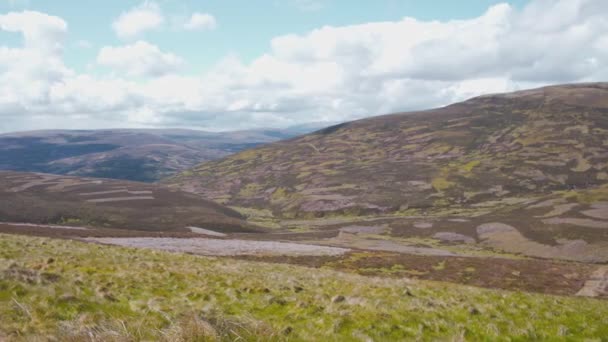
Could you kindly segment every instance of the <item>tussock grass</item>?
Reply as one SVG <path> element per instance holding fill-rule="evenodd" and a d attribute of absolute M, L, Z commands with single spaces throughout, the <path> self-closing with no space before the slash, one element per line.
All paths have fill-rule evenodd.
<path fill-rule="evenodd" d="M 215 258 L 88 244 L 72 241 L 4 235 L 0 235 L 0 339 L 30 341 L 138 341 L 151 340 L 170 341 L 285 340 L 294 341 L 375 340 L 382 341 L 405 340 L 575 340 L 608 336 L 608 302 L 584 298 L 573 298 L 489 290 L 432 282 L 367 277 L 328 270 Z"/>

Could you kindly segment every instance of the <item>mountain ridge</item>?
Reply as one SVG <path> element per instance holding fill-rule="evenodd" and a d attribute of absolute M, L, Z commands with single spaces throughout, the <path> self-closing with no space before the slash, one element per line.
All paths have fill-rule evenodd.
<path fill-rule="evenodd" d="M 38 172 L 69 175 L 110 178 L 152 182 L 186 169 L 206 160 L 217 159 L 248 148 L 290 137 L 312 130 L 314 126 L 307 127 L 281 129 L 267 129 L 226 132 L 211 132 L 181 129 L 114 129 L 92 130 L 43 130 L 0 134 L 0 169 L 27 172 Z"/>

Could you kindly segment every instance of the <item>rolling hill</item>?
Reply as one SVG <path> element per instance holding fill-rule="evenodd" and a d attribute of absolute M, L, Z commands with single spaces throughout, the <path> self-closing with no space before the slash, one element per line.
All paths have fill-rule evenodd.
<path fill-rule="evenodd" d="M 330 216 L 355 218 L 376 217 L 392 218 L 384 223 L 392 237 L 419 237 L 436 239 L 446 243 L 476 243 L 511 252 L 540 257 L 595 261 L 605 261 L 608 250 L 608 83 L 555 86 L 506 94 L 487 95 L 434 110 L 386 115 L 337 125 L 300 137 L 244 151 L 220 160 L 207 162 L 166 181 L 174 186 L 232 206 L 272 210 L 273 216 L 285 219 L 311 219 Z"/>
<path fill-rule="evenodd" d="M 298 138 L 245 151 L 217 161 L 204 163 L 171 179 L 173 183 L 216 200 L 243 206 L 272 207 L 276 212 L 321 214 L 336 212 L 383 213 L 412 208 L 426 209 L 455 205 L 462 206 L 527 195 L 545 195 L 560 190 L 587 189 L 606 184 L 608 176 L 608 83 L 572 86 L 560 86 L 508 94 L 484 96 L 436 110 L 380 116 L 330 127 Z"/>
<path fill-rule="evenodd" d="M 360 276 L 326 269 L 311 270 L 305 267 L 263 263 L 83 243 L 75 241 L 0 235 L 0 340 L 15 341 L 236 341 L 408 341 L 447 340 L 468 341 L 501 340 L 600 341 L 608 334 L 608 306 L 604 300 L 483 289 L 446 283 Z"/>
<path fill-rule="evenodd" d="M 121 179 L 151 182 L 194 166 L 203 161 L 220 158 L 245 149 L 312 131 L 316 125 L 295 127 L 282 130 L 275 129 L 225 132 L 218 133 L 180 129 L 124 129 L 102 130 L 59 130 L 20 132 L 0 135 L 0 170 L 6 170 Z"/>
<path fill-rule="evenodd" d="M 256 230 L 247 224 L 239 213 L 195 195 L 153 184 L 124 181 L 33 173 L 25 173 L 0 171 L 0 221 L 7 222 L 58 225 L 46 227 L 46 230 L 61 229 L 71 226 L 101 228 L 115 228 L 156 232 L 189 232 L 188 227 L 212 228 L 219 231 L 230 232 L 251 232 Z"/>

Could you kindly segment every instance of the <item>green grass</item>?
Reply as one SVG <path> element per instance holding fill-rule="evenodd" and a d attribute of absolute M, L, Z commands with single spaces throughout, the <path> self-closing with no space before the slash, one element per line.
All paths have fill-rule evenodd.
<path fill-rule="evenodd" d="M 577 340 L 608 337 L 608 302 L 583 298 L 572 298 L 488 290 L 433 282 L 365 277 L 322 269 L 313 271 L 297 266 L 270 264 L 96 245 L 64 240 L 0 235 L 0 340 L 7 340 L 118 341 L 162 340 L 171 341 L 245 340 L 331 341 L 344 340 L 468 340 L 479 341 L 522 340 Z"/>

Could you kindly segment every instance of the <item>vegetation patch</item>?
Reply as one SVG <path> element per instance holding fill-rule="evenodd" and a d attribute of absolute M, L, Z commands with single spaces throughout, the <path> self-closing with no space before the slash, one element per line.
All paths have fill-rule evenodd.
<path fill-rule="evenodd" d="M 366 277 L 321 269 L 314 272 L 300 266 L 279 265 L 86 244 L 72 241 L 0 235 L 0 336 L 10 340 L 163 340 L 167 341 L 230 340 L 308 341 L 313 340 L 422 340 L 465 339 L 470 340 L 591 339 L 608 336 L 608 306 L 605 301 L 478 289 L 470 287 L 412 280 Z M 43 274 L 58 274 L 49 281 L 27 281 L 31 274 L 34 280 Z"/>
<path fill-rule="evenodd" d="M 442 177 L 436 177 L 438 178 L 434 178 L 431 184 L 436 191 L 441 192 L 450 188 L 454 186 L 455 184 L 454 182 L 448 181 L 446 178 Z"/>

